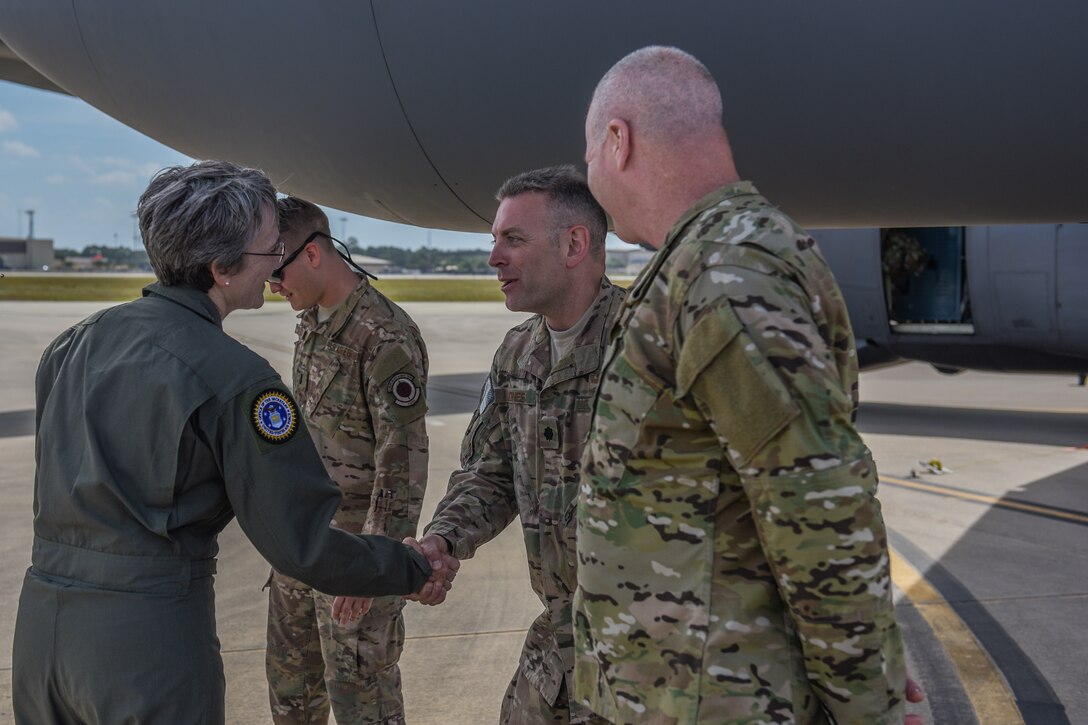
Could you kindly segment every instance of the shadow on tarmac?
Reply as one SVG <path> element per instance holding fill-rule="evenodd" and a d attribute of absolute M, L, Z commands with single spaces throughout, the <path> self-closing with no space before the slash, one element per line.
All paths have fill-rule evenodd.
<path fill-rule="evenodd" d="M 467 373 L 446 375 L 431 376 L 428 381 L 428 415 L 444 415 L 471 412 L 477 407 L 482 387 L 487 373 Z M 34 435 L 35 412 L 32 408 L 14 411 L 0 412 L 0 438 L 4 438 Z"/>
<path fill-rule="evenodd" d="M 1088 641 L 1084 634 L 1083 608 L 1088 599 L 1088 557 L 1084 548 L 1085 522 L 1051 519 L 1044 525 L 1029 512 L 992 507 L 937 560 L 930 558 L 920 547 L 891 531 L 890 544 L 921 571 L 976 636 L 1006 680 L 1027 725 L 1065 725 L 1088 712 L 1088 698 L 1076 670 Z M 1083 492 L 1088 485 L 1088 463 L 1035 481 L 1002 499 L 1084 512 Z M 941 703 L 954 703 L 957 697 L 942 697 L 941 686 L 931 675 L 926 683 L 936 722 L 943 722 L 938 713 Z M 916 633 L 914 653 L 925 652 L 928 648 L 919 645 Z M 953 723 L 962 713 L 951 714 Z"/>
<path fill-rule="evenodd" d="M 428 415 L 444 415 L 473 412 L 478 406 L 483 385 L 487 377 L 486 371 L 460 374 L 434 375 L 428 377 L 427 393 Z"/>
<path fill-rule="evenodd" d="M 858 427 L 863 434 L 880 434 L 939 437 L 1076 447 L 1088 444 L 1088 415 L 1081 414 L 943 407 L 861 402 L 858 413 Z"/>
<path fill-rule="evenodd" d="M 859 407 L 858 426 L 862 433 L 943 437 L 1076 447 L 1088 444 L 1088 415 L 1005 410 L 973 409 L 863 402 Z M 445 415 L 471 412 L 477 407 L 486 372 L 430 376 L 428 383 L 429 415 Z M 0 438 L 33 435 L 34 410 L 0 412 Z"/>
<path fill-rule="evenodd" d="M 0 438 L 4 438 L 30 435 L 34 434 L 35 413 L 34 409 L 0 412 Z"/>

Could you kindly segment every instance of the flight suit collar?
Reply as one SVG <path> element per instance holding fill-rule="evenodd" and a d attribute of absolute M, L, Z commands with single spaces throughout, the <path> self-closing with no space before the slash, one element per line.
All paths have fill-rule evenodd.
<path fill-rule="evenodd" d="M 611 297 L 610 292 L 613 286 L 607 277 L 603 277 L 598 295 L 591 306 L 592 319 L 577 339 L 571 351 L 559 361 L 555 368 L 551 368 L 551 357 L 550 334 L 543 316 L 538 317 L 530 346 L 519 362 L 522 367 L 542 381 L 544 388 L 593 373 L 599 368 L 603 337 L 608 333 L 606 322 L 610 317 L 608 307 L 621 301 L 621 296 Z"/>
<path fill-rule="evenodd" d="M 222 319 L 216 306 L 207 293 L 188 286 L 180 285 L 166 285 L 156 282 L 145 287 L 142 292 L 143 297 L 154 296 L 164 298 L 185 308 L 206 319 L 222 329 Z"/>
<path fill-rule="evenodd" d="M 324 335 L 330 339 L 335 338 L 343 329 L 352 317 L 353 312 L 362 296 L 367 293 L 370 288 L 368 279 L 360 276 L 360 280 L 356 287 L 342 303 L 336 307 L 331 316 L 323 322 L 318 322 L 318 307 L 314 306 L 303 311 L 299 316 L 301 327 L 307 330 L 313 330 L 320 326 L 325 326 Z"/>

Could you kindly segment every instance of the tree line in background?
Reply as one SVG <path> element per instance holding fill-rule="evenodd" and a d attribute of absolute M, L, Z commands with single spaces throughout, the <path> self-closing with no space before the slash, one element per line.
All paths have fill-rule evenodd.
<path fill-rule="evenodd" d="M 391 262 L 390 272 L 402 271 L 424 273 L 473 274 L 493 274 L 487 264 L 489 250 L 447 250 L 425 247 L 418 249 L 406 249 L 390 246 L 376 246 L 360 247 L 354 238 L 348 238 L 347 243 L 353 254 L 378 258 Z M 90 245 L 80 250 L 61 248 L 54 249 L 54 256 L 63 263 L 67 260 L 85 260 L 80 266 L 98 269 L 150 269 L 148 257 L 143 248 L 134 249 L 130 247 L 118 246 Z M 70 263 L 65 266 L 76 266 Z"/>
<path fill-rule="evenodd" d="M 352 252 L 389 261 L 394 269 L 423 273 L 477 274 L 493 274 L 493 270 L 487 264 L 490 253 L 486 250 L 445 250 L 427 247 L 416 249 L 407 249 L 390 246 L 376 246 L 360 247 L 353 238 L 349 238 L 348 245 Z"/>

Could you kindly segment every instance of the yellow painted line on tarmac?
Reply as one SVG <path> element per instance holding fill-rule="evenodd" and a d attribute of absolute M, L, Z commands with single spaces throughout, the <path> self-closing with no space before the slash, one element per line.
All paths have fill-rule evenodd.
<path fill-rule="evenodd" d="M 910 563 L 893 551 L 889 550 L 892 578 L 927 622 L 944 648 L 956 671 L 980 723 L 1001 723 L 1005 725 L 1024 725 L 1024 720 L 1009 686 L 987 653 L 964 622 L 947 602 Z"/>
<path fill-rule="evenodd" d="M 913 481 L 880 475 L 880 481 L 890 483 L 895 485 L 987 504 L 997 507 L 1046 515 L 1046 516 L 1065 519 L 1079 523 L 1088 524 L 1088 515 L 1081 514 L 1045 506 L 1024 503 L 981 494 L 974 493 L 920 481 Z"/>

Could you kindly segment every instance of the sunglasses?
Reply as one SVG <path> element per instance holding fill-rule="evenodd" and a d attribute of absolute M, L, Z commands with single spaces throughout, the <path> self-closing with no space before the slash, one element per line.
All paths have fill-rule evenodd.
<path fill-rule="evenodd" d="M 269 281 L 277 284 L 282 283 L 284 276 L 284 271 L 314 239 L 320 236 L 324 237 L 343 248 L 343 252 L 333 247 L 337 254 L 350 266 L 362 274 L 376 281 L 378 278 L 364 269 L 352 260 L 350 251 L 344 243 L 328 234 L 320 231 L 313 231 L 298 248 L 284 259 L 281 265 L 274 270 L 268 277 Z"/>
<path fill-rule="evenodd" d="M 282 260 L 284 255 L 285 247 L 283 240 L 279 239 L 274 246 L 272 251 L 267 253 L 249 252 L 248 251 L 242 252 L 243 255 L 256 256 L 274 256 Z"/>

